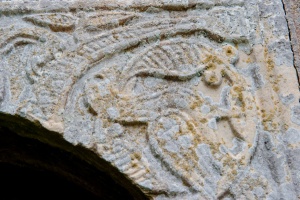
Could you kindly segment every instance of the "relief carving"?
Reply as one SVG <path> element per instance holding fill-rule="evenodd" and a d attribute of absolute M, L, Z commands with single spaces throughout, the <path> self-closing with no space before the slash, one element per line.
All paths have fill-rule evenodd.
<path fill-rule="evenodd" d="M 31 120 L 40 122 L 44 127 L 60 133 L 69 142 L 89 148 L 124 174 L 145 193 L 154 198 L 161 199 L 246 199 L 265 198 L 269 195 L 284 196 L 284 188 L 294 184 L 289 181 L 291 177 L 288 164 L 278 164 L 285 156 L 285 148 L 298 148 L 299 144 L 292 146 L 286 143 L 289 133 L 297 134 L 298 107 L 295 99 L 299 98 L 296 81 L 288 78 L 295 74 L 288 62 L 281 58 L 278 49 L 286 50 L 281 54 L 290 56 L 291 52 L 283 38 L 278 38 L 260 15 L 258 7 L 263 7 L 256 1 L 179 1 L 148 1 L 151 3 L 134 1 L 123 8 L 124 1 L 120 1 L 118 9 L 113 8 L 114 3 L 109 4 L 105 9 L 96 7 L 90 10 L 80 9 L 67 12 L 48 12 L 26 14 L 16 17 L 16 26 L 1 26 L 0 51 L 2 58 L 0 73 L 0 111 L 20 115 Z M 286 91 L 284 85 L 290 86 Z"/>
<path fill-rule="evenodd" d="M 245 81 L 237 72 L 234 65 L 238 58 L 238 51 L 230 45 L 225 45 L 217 51 L 205 44 L 200 44 L 195 40 L 185 40 L 177 38 L 160 42 L 153 46 L 147 48 L 127 62 L 121 72 L 112 74 L 111 69 L 102 69 L 87 80 L 84 89 L 83 103 L 91 115 L 95 118 L 101 118 L 101 122 L 106 121 L 107 133 L 111 129 L 115 131 L 114 135 L 131 134 L 131 127 L 144 126 L 140 133 L 146 140 L 152 152 L 166 168 L 171 171 L 187 185 L 194 190 L 203 192 L 204 179 L 211 176 L 215 176 L 213 180 L 215 185 L 223 176 L 224 180 L 235 179 L 232 175 L 232 171 L 236 171 L 237 166 L 229 166 L 229 163 L 240 163 L 245 167 L 249 162 L 249 149 L 252 145 L 255 129 L 255 124 L 253 120 L 256 116 L 255 102 Z M 213 160 L 205 166 L 201 166 L 201 160 L 208 155 L 203 155 L 203 151 L 207 151 Z M 236 144 L 232 144 L 234 138 Z M 210 153 L 211 149 L 214 154 Z M 247 109 L 247 113 L 243 112 Z"/>

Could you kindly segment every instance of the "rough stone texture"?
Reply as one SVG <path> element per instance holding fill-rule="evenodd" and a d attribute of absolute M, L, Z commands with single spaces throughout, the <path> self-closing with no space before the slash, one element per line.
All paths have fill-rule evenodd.
<path fill-rule="evenodd" d="M 294 53 L 294 57 L 295 67 L 297 68 L 298 76 L 299 81 L 300 81 L 299 77 L 300 77 L 300 32 L 300 2 L 296 0 L 283 0 L 284 6 L 285 12 L 286 10 L 286 15 L 289 27 L 290 35 L 292 44 L 292 48 Z"/>
<path fill-rule="evenodd" d="M 300 199 L 300 112 L 298 83 L 283 5 L 280 0 L 178 0 L 58 1 L 28 1 L 0 2 L 1 15 L 0 22 L 0 50 L 1 54 L 0 81 L 0 110 L 2 114 L 16 115 L 40 124 L 49 130 L 60 134 L 70 143 L 90 149 L 102 159 L 110 163 L 141 189 L 143 193 L 154 199 Z"/>

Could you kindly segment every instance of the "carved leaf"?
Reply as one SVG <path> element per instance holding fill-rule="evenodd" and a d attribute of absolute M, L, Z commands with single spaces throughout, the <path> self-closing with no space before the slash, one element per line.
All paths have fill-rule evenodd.
<path fill-rule="evenodd" d="M 27 16 L 23 18 L 26 21 L 28 21 L 36 25 L 44 27 L 49 27 L 52 31 L 57 32 L 63 32 L 72 31 L 75 25 L 75 19 L 73 16 L 65 15 L 67 14 L 52 13 L 51 14 L 47 14 L 33 15 Z"/>
<path fill-rule="evenodd" d="M 186 81 L 191 79 L 196 76 L 200 76 L 205 69 L 206 65 L 205 63 L 201 62 L 201 58 L 208 54 L 208 51 L 201 46 L 191 44 L 179 41 L 175 42 L 166 41 L 166 42 L 160 44 L 150 48 L 145 51 L 141 53 L 138 59 L 134 59 L 124 71 L 124 77 L 127 77 L 123 80 L 131 82 L 130 80 L 135 77 L 153 77 L 160 78 L 165 80 L 174 81 Z M 129 85 L 123 84 L 128 88 Z"/>

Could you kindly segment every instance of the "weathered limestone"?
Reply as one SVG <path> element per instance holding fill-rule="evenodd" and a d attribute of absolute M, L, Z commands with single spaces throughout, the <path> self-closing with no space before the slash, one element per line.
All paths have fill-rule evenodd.
<path fill-rule="evenodd" d="M 0 73 L 0 113 L 20 116 L 33 122 L 40 123 L 44 128 L 62 135 L 67 142 L 92 150 L 102 159 L 109 162 L 132 182 L 137 185 L 144 194 L 155 199 L 300 199 L 300 111 L 298 82 L 283 4 L 280 0 L 147 0 L 57 1 L 43 0 L 30 2 L 20 1 L 0 3 L 0 50 L 1 54 Z"/>
<path fill-rule="evenodd" d="M 292 47 L 294 54 L 294 64 L 297 70 L 298 74 L 298 78 L 299 80 L 300 66 L 300 19 L 300 3 L 299 1 L 289 0 L 284 0 L 284 6 L 286 13 L 288 23 L 289 27 L 290 37 L 292 43 Z"/>

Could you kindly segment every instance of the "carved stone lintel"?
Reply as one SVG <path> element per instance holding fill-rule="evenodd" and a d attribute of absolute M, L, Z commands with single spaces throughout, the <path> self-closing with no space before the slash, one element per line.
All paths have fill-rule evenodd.
<path fill-rule="evenodd" d="M 53 4 L 43 0 L 38 3 L 17 1 L 8 3 L 0 2 L 0 51 L 1 55 L 0 74 L 0 112 L 15 115 L 41 123 L 43 127 L 60 134 L 73 145 L 80 145 L 91 150 L 118 170 L 138 186 L 143 193 L 156 199 L 261 199 L 274 198 L 297 199 L 300 195 L 297 185 L 299 181 L 299 144 L 300 123 L 298 82 L 293 65 L 293 55 L 281 0 L 264 1 L 254 0 L 244 1 L 238 0 L 152 1 L 108 1 L 57 1 Z M 27 6 L 28 10 L 20 11 Z"/>

